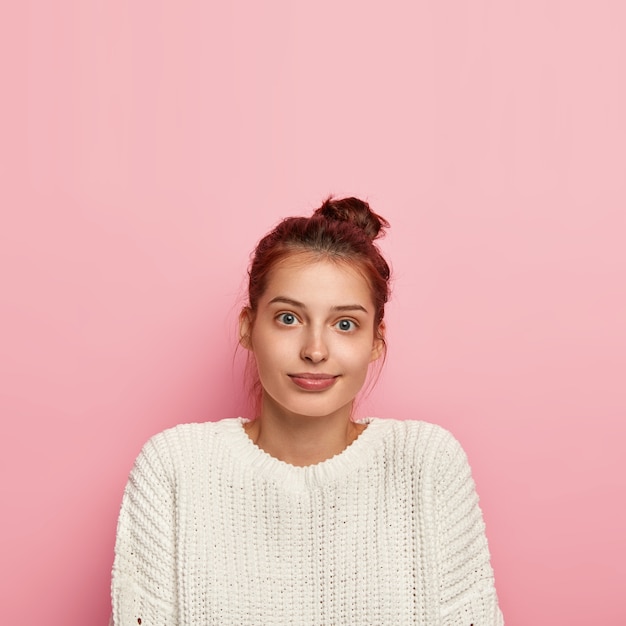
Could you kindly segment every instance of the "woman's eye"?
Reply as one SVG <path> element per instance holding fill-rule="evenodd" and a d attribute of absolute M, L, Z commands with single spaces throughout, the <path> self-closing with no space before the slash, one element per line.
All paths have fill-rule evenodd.
<path fill-rule="evenodd" d="M 278 320 L 283 324 L 287 325 L 291 325 L 296 324 L 297 320 L 296 316 L 290 313 L 283 313 L 278 316 Z"/>
<path fill-rule="evenodd" d="M 342 331 L 350 331 L 356 329 L 356 323 L 351 320 L 345 319 L 343 319 L 336 323 L 337 328 Z"/>

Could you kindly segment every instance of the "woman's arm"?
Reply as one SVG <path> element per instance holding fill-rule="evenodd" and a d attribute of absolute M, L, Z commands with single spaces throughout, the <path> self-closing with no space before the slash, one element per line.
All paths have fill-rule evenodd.
<path fill-rule="evenodd" d="M 142 624 L 153 626 L 173 626 L 177 625 L 176 592 L 175 492 L 173 473 L 162 435 L 157 435 L 146 444 L 135 462 L 124 493 L 118 523 L 112 579 L 112 623 L 116 626 L 134 626 Z"/>
<path fill-rule="evenodd" d="M 440 601 L 442 626 L 502 626 L 503 618 L 499 609 L 482 514 L 466 455 L 458 442 L 451 435 L 438 454 L 438 475 L 436 485 L 436 507 L 441 590 Z"/>

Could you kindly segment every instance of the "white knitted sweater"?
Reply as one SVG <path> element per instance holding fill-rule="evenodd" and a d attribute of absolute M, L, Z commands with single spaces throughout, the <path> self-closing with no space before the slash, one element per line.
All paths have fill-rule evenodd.
<path fill-rule="evenodd" d="M 137 459 L 125 491 L 119 519 L 112 581 L 113 621 L 116 626 L 296 625 L 300 626 L 343 625 L 499 626 L 503 623 L 497 602 L 483 522 L 466 456 L 457 441 L 444 429 L 424 422 L 370 419 L 364 432 L 343 453 L 314 466 L 296 467 L 277 460 L 254 445 L 243 429 L 243 418 L 177 426 L 150 439 Z"/>

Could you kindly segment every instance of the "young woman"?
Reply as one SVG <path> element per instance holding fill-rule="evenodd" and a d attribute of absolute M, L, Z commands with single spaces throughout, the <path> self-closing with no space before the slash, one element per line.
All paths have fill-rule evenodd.
<path fill-rule="evenodd" d="M 254 361 L 260 398 L 258 417 L 178 426 L 153 437 L 138 456 L 125 492 L 119 520 L 112 585 L 113 623 L 117 626 L 291 625 L 498 626 L 502 624 L 480 509 L 465 454 L 454 438 L 442 428 L 424 422 L 353 418 L 354 399 L 363 386 L 370 364 L 385 354 L 384 307 L 389 295 L 389 268 L 373 241 L 388 223 L 357 198 L 326 201 L 311 217 L 287 218 L 259 242 L 249 270 L 249 302 L 240 315 L 240 342 Z"/>

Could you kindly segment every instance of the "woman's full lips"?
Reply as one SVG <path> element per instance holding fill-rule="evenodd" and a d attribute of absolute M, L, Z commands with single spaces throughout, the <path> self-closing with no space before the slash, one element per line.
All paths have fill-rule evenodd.
<path fill-rule="evenodd" d="M 308 391 L 322 391 L 331 387 L 336 381 L 338 377 L 336 376 L 325 374 L 315 374 L 299 373 L 297 374 L 289 375 L 292 381 L 299 387 Z"/>

